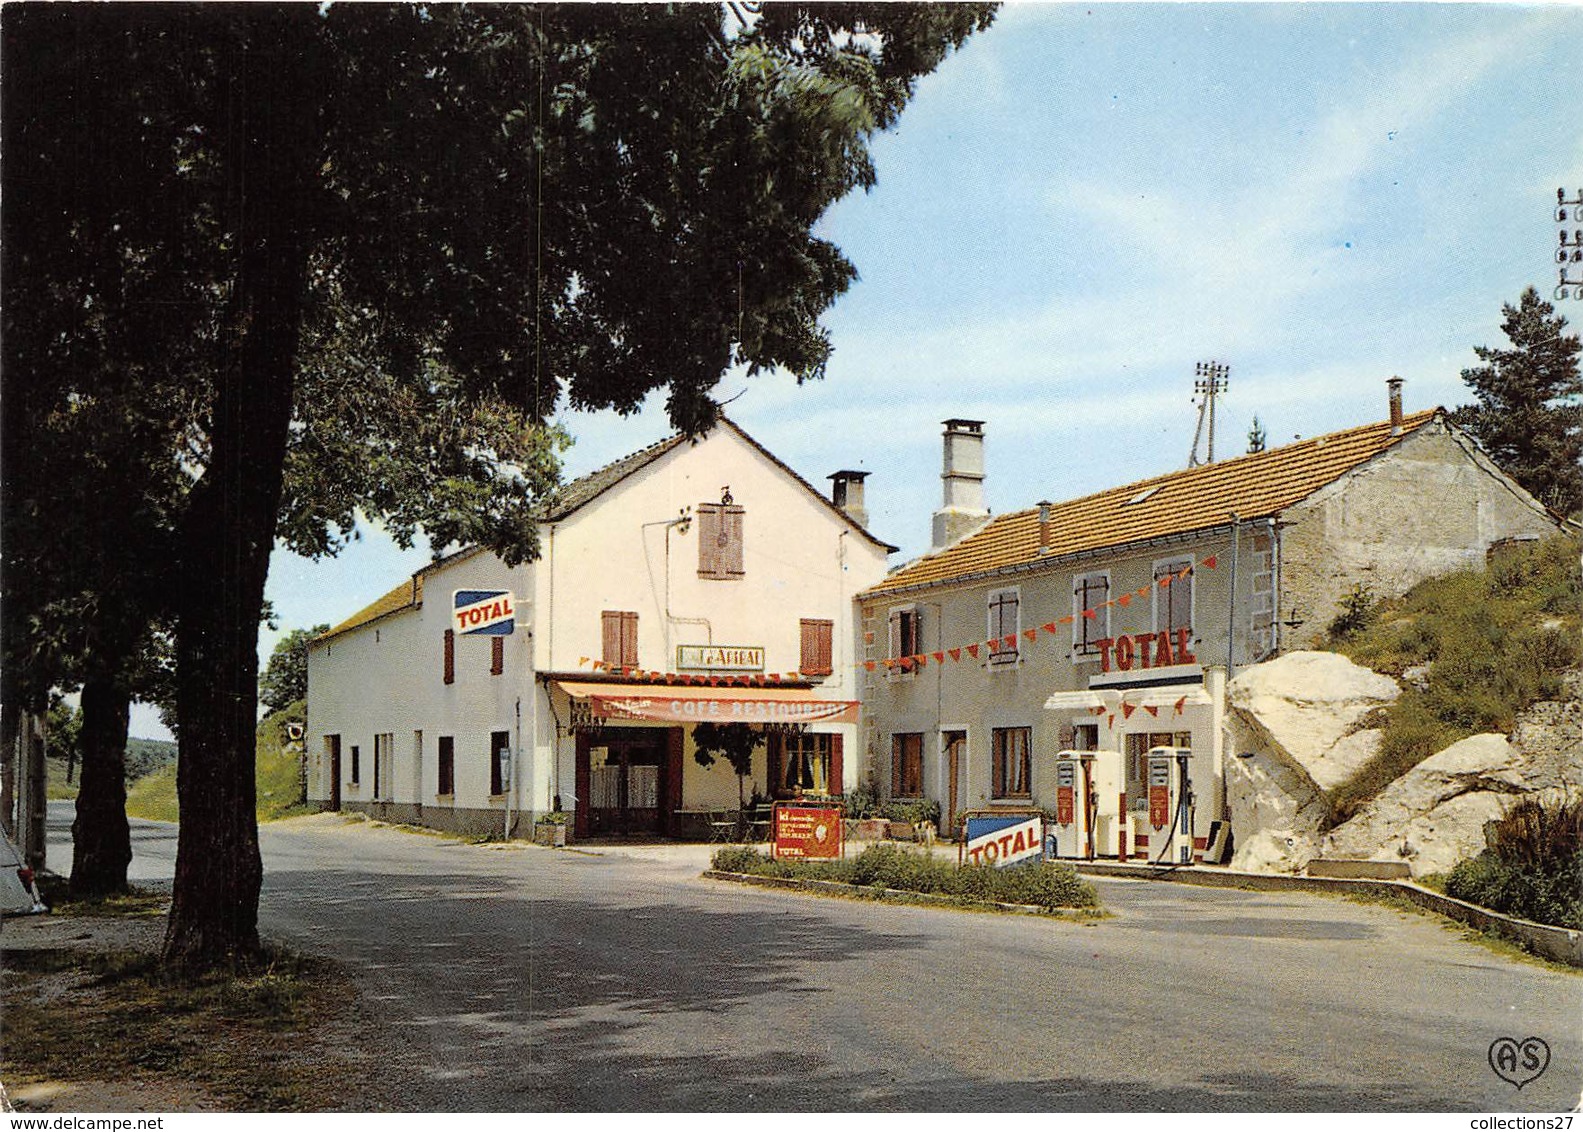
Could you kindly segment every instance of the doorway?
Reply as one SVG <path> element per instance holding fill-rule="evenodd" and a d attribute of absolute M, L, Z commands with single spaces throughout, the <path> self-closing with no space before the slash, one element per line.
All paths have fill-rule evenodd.
<path fill-rule="evenodd" d="M 946 807 L 943 833 L 954 837 L 960 809 L 962 775 L 966 758 L 967 735 L 965 731 L 944 731 L 941 737 L 944 746 L 947 777 Z"/>
<path fill-rule="evenodd" d="M 586 836 L 608 836 L 659 835 L 668 823 L 665 803 L 670 785 L 669 732 L 657 729 L 632 729 L 626 732 L 607 730 L 597 735 L 579 735 L 577 758 L 581 800 L 586 800 Z"/>
<path fill-rule="evenodd" d="M 337 734 L 325 736 L 329 767 L 329 811 L 337 811 L 341 810 L 341 736 Z"/>

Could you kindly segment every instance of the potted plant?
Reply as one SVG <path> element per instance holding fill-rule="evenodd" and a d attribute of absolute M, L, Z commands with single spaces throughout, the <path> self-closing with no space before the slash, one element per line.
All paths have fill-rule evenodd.
<path fill-rule="evenodd" d="M 541 846 L 558 847 L 566 846 L 571 815 L 563 811 L 553 811 L 539 816 L 535 821 L 534 832 L 534 843 Z"/>

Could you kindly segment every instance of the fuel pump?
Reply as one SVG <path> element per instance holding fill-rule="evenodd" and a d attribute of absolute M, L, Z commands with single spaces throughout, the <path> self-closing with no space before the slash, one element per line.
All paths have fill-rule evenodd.
<path fill-rule="evenodd" d="M 1148 752 L 1148 799 L 1149 855 L 1156 863 L 1193 864 L 1193 836 L 1194 798 L 1189 768 L 1192 753 L 1189 748 L 1157 747 Z"/>
<path fill-rule="evenodd" d="M 1067 858 L 1089 859 L 1115 853 L 1121 812 L 1122 755 L 1118 752 L 1066 750 L 1059 753 L 1056 760 L 1056 817 L 1050 828 L 1055 839 L 1054 855 Z"/>

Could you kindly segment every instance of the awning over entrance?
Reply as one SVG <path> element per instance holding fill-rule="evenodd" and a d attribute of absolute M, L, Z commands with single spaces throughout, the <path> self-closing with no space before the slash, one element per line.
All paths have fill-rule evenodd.
<path fill-rule="evenodd" d="M 680 722 L 806 723 L 811 722 L 856 722 L 859 702 L 820 698 L 807 688 L 693 687 L 656 684 L 603 684 L 558 680 L 559 686 L 576 700 L 587 701 L 592 714 L 603 718 Z"/>

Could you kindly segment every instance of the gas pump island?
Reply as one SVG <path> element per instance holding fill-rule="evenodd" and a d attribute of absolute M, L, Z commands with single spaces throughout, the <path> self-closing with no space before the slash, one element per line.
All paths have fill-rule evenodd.
<path fill-rule="evenodd" d="M 1192 753 L 1189 748 L 1155 747 L 1147 754 L 1148 794 L 1148 858 L 1157 863 L 1192 864 L 1194 860 L 1193 813 L 1195 802 L 1189 770 Z"/>

